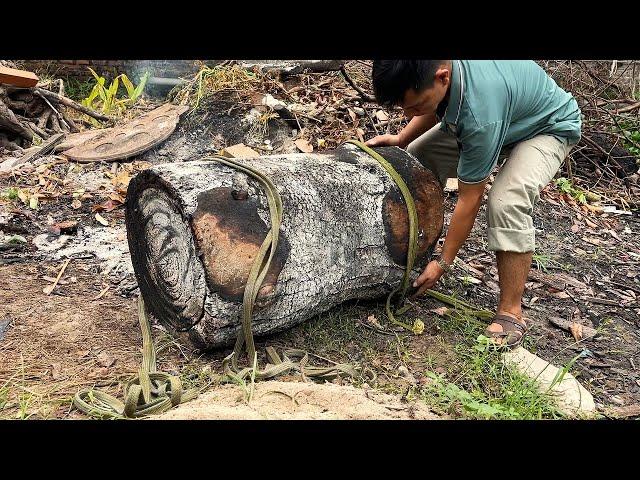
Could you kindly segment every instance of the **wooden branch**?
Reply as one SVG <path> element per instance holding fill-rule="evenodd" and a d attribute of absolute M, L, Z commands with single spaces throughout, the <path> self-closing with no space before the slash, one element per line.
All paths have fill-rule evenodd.
<path fill-rule="evenodd" d="M 8 108 L 2 100 L 0 100 L 0 127 L 4 127 L 6 129 L 19 135 L 30 142 L 33 141 L 34 132 L 29 128 L 19 121 L 15 114 Z"/>
<path fill-rule="evenodd" d="M 363 100 L 370 102 L 376 102 L 375 98 L 370 96 L 359 87 L 355 83 L 348 74 L 344 66 L 339 69 L 341 73 L 345 79 L 351 86 L 353 88 L 359 93 Z"/>
<path fill-rule="evenodd" d="M 33 122 L 28 122 L 27 125 L 39 136 L 44 140 L 48 139 L 51 136 L 42 129 L 40 128 Z"/>
<path fill-rule="evenodd" d="M 98 120 L 110 122 L 115 122 L 114 118 L 97 112 L 74 101 L 68 98 L 47 90 L 39 88 L 35 88 L 34 91 L 44 96 L 49 99 L 86 114 Z"/>

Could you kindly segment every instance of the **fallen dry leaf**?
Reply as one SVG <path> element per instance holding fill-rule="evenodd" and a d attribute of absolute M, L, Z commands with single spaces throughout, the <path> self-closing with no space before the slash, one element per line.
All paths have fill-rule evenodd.
<path fill-rule="evenodd" d="M 448 308 L 443 306 L 444 307 L 441 307 L 430 310 L 431 312 L 435 313 L 440 316 L 444 316 L 447 312 L 449 310 Z"/>
<path fill-rule="evenodd" d="M 112 200 L 114 199 L 110 199 L 100 204 L 92 206 L 92 211 L 94 212 L 98 212 L 102 211 L 109 212 L 117 208 L 123 204 L 123 202 Z"/>
<path fill-rule="evenodd" d="M 98 213 L 95 214 L 95 219 L 101 224 L 104 226 L 109 226 L 109 222 L 105 219 Z"/>
<path fill-rule="evenodd" d="M 103 378 L 110 376 L 110 372 L 108 368 L 104 367 L 96 369 L 93 369 L 88 376 L 90 379 Z"/>
<path fill-rule="evenodd" d="M 58 236 L 62 234 L 71 234 L 77 232 L 77 227 L 78 221 L 66 221 L 57 223 L 49 226 L 47 230 L 51 233 Z"/>
<path fill-rule="evenodd" d="M 294 143 L 298 148 L 298 149 L 304 153 L 309 153 L 313 152 L 313 146 L 308 140 L 304 139 L 299 139 L 294 142 Z"/>
<path fill-rule="evenodd" d="M 109 195 L 109 197 L 110 199 L 121 203 L 125 203 L 125 197 L 116 192 L 114 192 Z"/>
<path fill-rule="evenodd" d="M 111 366 L 115 363 L 116 359 L 111 356 L 107 353 L 103 351 L 104 352 L 101 352 L 97 355 L 97 359 L 100 366 L 107 367 L 107 368 Z"/>
<path fill-rule="evenodd" d="M 374 315 L 371 315 L 367 317 L 367 323 L 368 323 L 378 329 L 382 330 L 383 328 L 382 326 Z"/>
<path fill-rule="evenodd" d="M 77 210 L 77 209 L 81 208 L 82 204 L 80 200 L 77 198 L 75 198 L 72 202 L 71 207 L 72 205 L 72 208 Z"/>
<path fill-rule="evenodd" d="M 380 121 L 382 122 L 388 120 L 389 118 L 388 114 L 382 110 L 377 110 L 375 113 L 376 118 Z"/>
<path fill-rule="evenodd" d="M 573 322 L 570 326 L 569 328 L 571 333 L 576 341 L 576 342 L 581 340 L 583 336 L 582 327 L 582 325 L 576 322 Z"/>
<path fill-rule="evenodd" d="M 573 224 L 571 227 L 571 231 L 574 233 L 578 233 L 581 229 L 581 226 L 577 224 Z"/>
<path fill-rule="evenodd" d="M 585 218 L 585 222 L 589 227 L 594 229 L 598 227 L 596 224 L 589 220 L 590 219 Z"/>
<path fill-rule="evenodd" d="M 123 187 L 126 193 L 126 189 L 131 179 L 130 173 L 126 170 L 123 169 L 123 170 L 114 177 L 111 180 L 112 184 L 117 187 Z"/>

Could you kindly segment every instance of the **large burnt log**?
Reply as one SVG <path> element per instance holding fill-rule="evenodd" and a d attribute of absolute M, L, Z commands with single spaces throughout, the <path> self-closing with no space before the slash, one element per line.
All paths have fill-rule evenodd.
<path fill-rule="evenodd" d="M 382 297 L 400 283 L 405 268 L 408 239 L 408 221 L 405 203 L 398 188 L 382 166 L 355 146 L 348 144 L 330 153 L 278 155 L 239 160 L 260 170 L 271 178 L 283 200 L 283 218 L 277 250 L 256 302 L 253 319 L 253 332 L 258 335 L 276 332 L 292 326 L 348 300 Z M 203 349 L 229 345 L 234 341 L 239 327 L 243 293 L 251 265 L 268 230 L 270 222 L 267 200 L 259 184 L 243 173 L 213 161 L 200 160 L 181 163 L 160 165 L 140 173 L 130 182 L 126 205 L 126 223 L 131 257 L 140 289 L 151 314 L 177 335 Z M 407 152 L 395 147 L 376 148 L 403 177 L 414 198 L 419 218 L 417 268 L 423 266 L 429 259 L 443 226 L 443 192 L 435 176 Z"/>

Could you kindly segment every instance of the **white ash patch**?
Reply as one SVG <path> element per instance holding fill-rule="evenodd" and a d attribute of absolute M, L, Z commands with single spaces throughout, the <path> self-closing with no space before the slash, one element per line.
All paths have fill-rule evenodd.
<path fill-rule="evenodd" d="M 72 236 L 66 235 L 56 236 L 52 234 L 45 234 L 37 235 L 33 240 L 34 245 L 48 257 L 56 261 L 65 258 L 76 258 L 90 255 L 99 261 L 100 274 L 118 277 L 120 281 L 129 276 L 133 277 L 133 267 L 130 258 L 125 226 L 119 226 L 107 228 L 86 226 L 79 229 L 77 235 Z"/>

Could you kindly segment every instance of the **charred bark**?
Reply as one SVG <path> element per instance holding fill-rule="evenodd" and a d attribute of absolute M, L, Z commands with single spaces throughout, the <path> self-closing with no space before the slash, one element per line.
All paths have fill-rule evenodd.
<path fill-rule="evenodd" d="M 261 170 L 272 179 L 283 199 L 283 220 L 278 248 L 257 300 L 253 321 L 255 334 L 260 335 L 283 330 L 348 300 L 381 297 L 399 284 L 404 273 L 408 240 L 408 224 L 406 206 L 398 188 L 383 168 L 372 158 L 351 144 L 329 153 L 280 155 L 240 160 Z M 266 198 L 258 184 L 244 174 L 216 162 L 203 160 L 176 164 L 164 164 L 142 172 L 131 181 L 127 195 L 126 221 L 130 251 L 137 280 L 151 314 L 176 333 L 202 349 L 229 345 L 236 337 L 242 305 L 242 296 L 252 262 L 269 227 L 269 213 Z M 404 179 L 413 195 L 418 212 L 419 228 L 417 268 L 423 266 L 429 259 L 443 226 L 443 192 L 435 176 L 408 153 L 394 146 L 377 149 L 396 169 Z"/>

